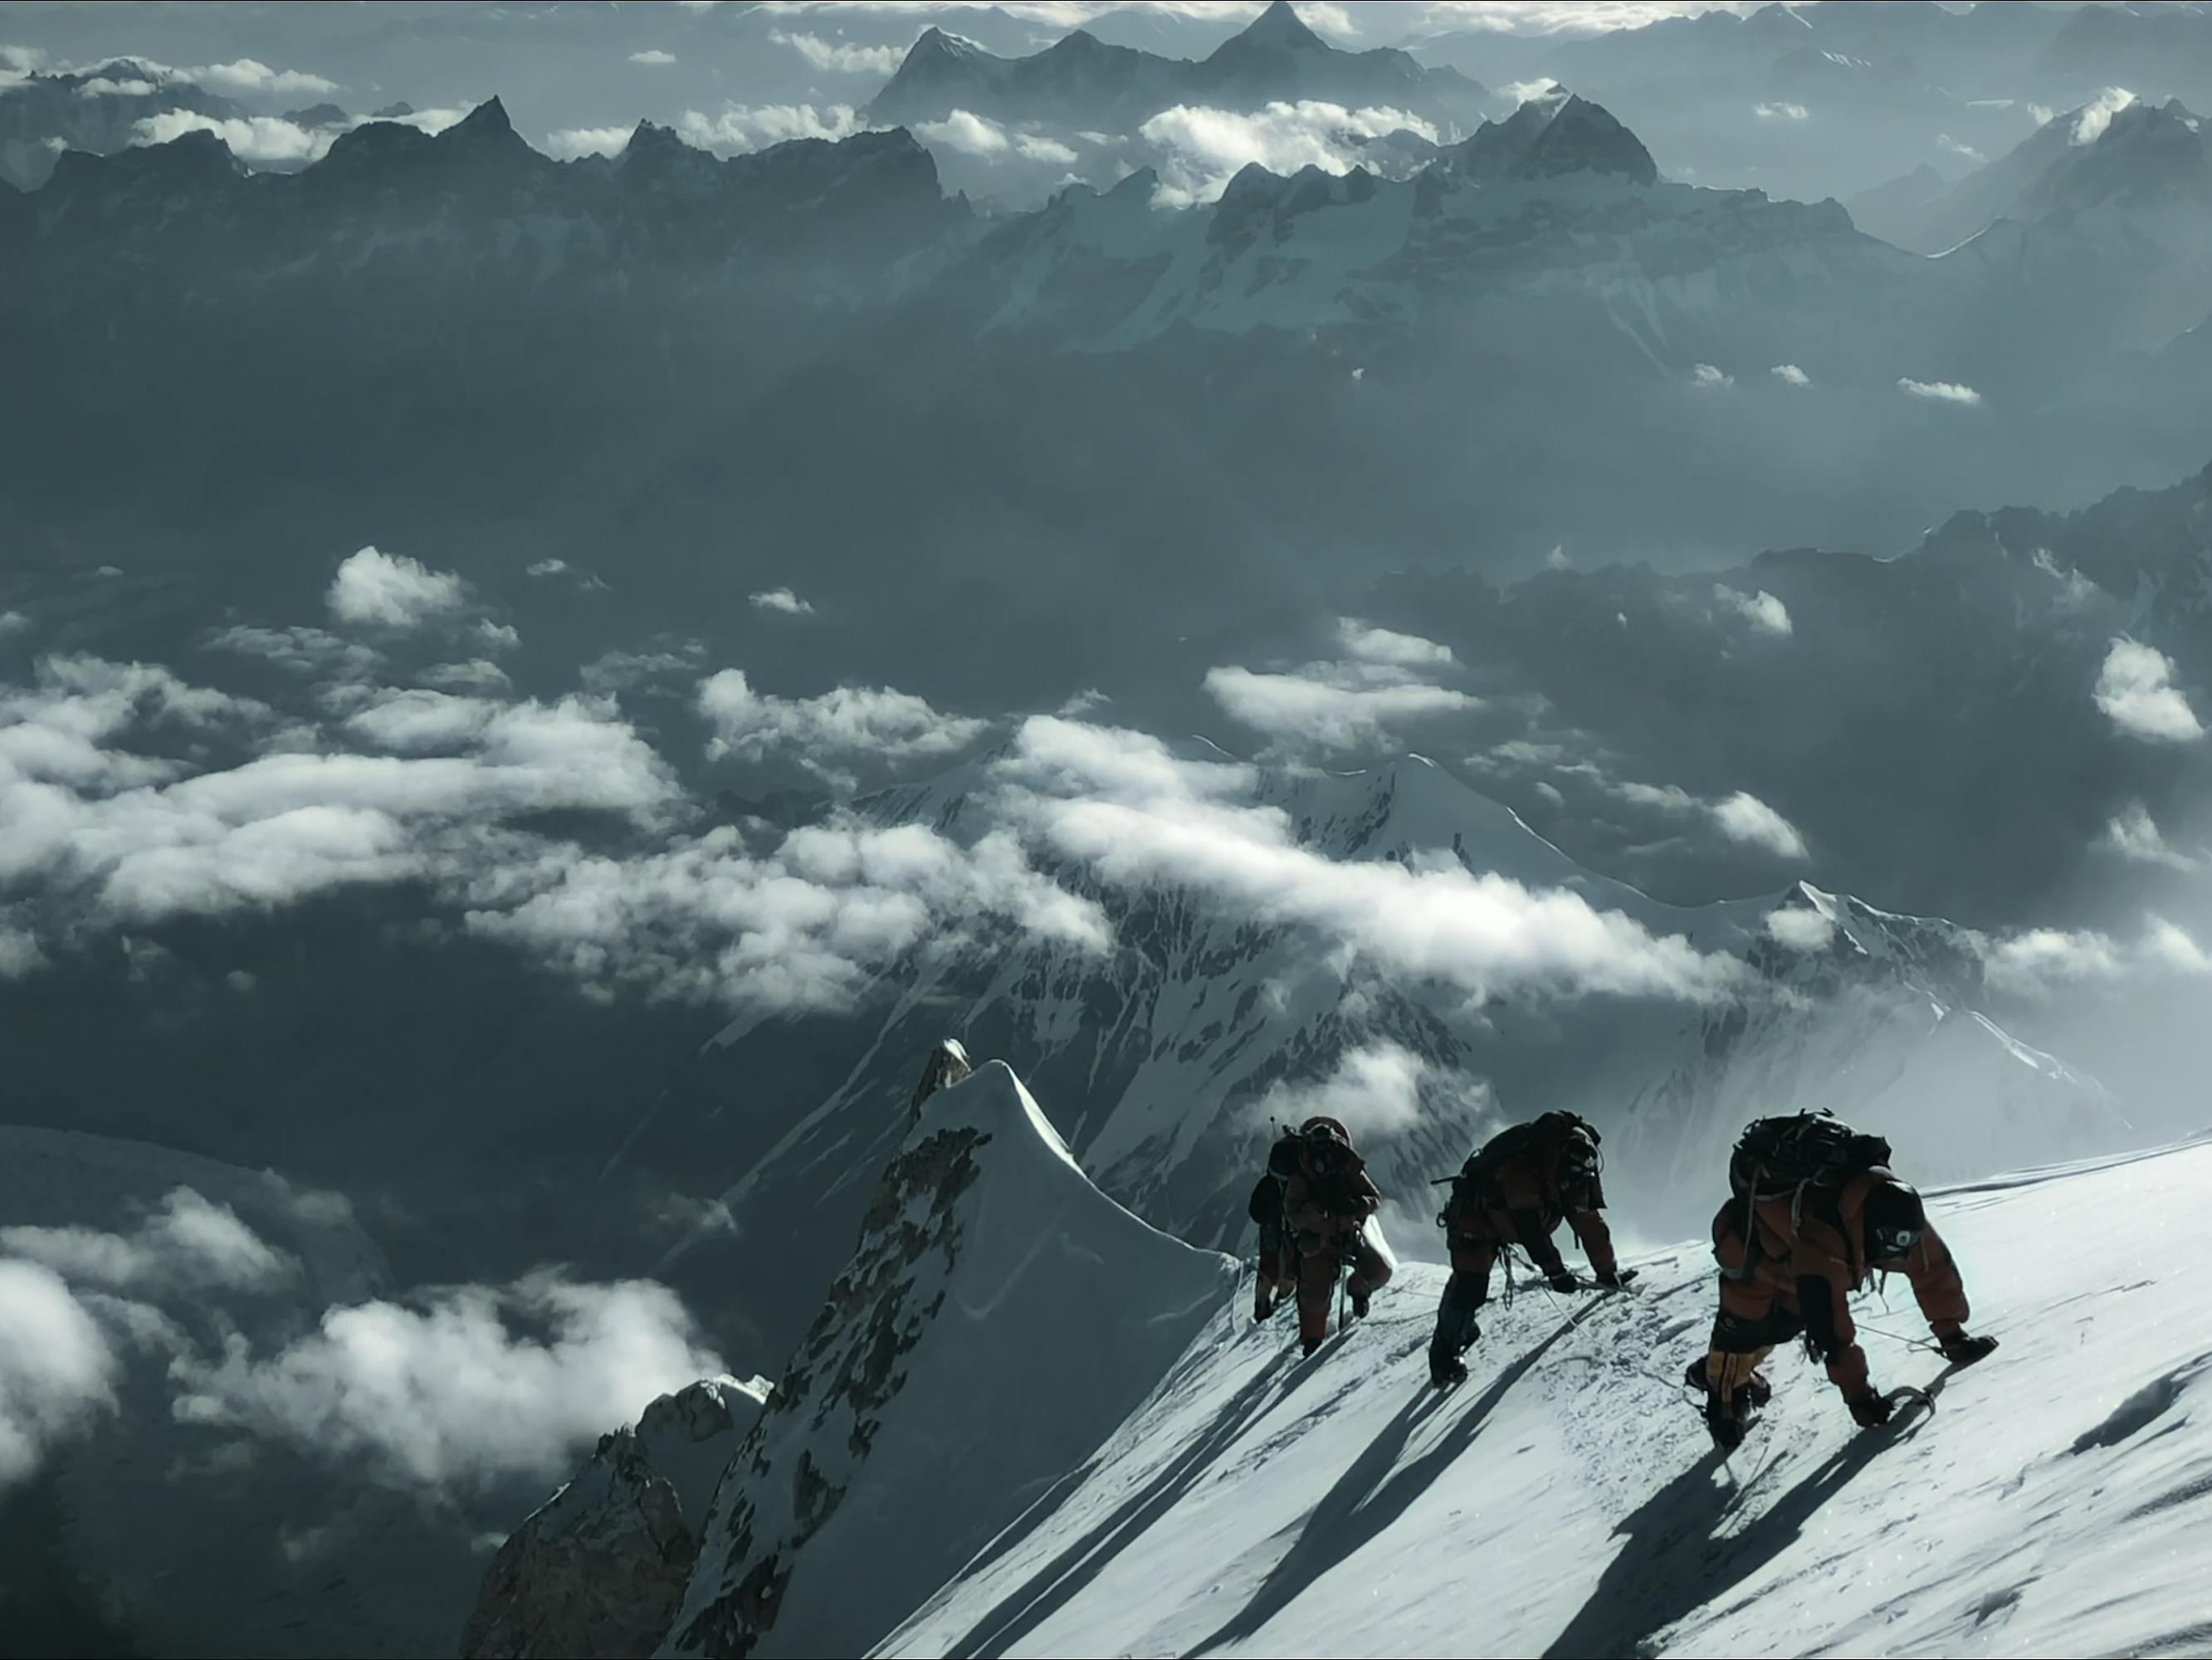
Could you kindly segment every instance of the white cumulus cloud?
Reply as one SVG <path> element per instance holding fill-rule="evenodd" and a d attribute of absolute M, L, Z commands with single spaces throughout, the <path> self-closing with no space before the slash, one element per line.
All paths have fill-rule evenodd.
<path fill-rule="evenodd" d="M 672 65 L 678 61 L 676 55 L 661 49 L 647 49 L 630 53 L 628 58 L 631 63 L 647 67 L 659 67 Z"/>
<path fill-rule="evenodd" d="M 1737 976 L 1732 960 L 1703 955 L 1680 936 L 1656 937 L 1622 914 L 1595 909 L 1578 892 L 1532 888 L 1492 872 L 1470 872 L 1452 862 L 1338 861 L 1297 843 L 1293 823 L 1281 809 L 1241 804 L 1254 774 L 1237 764 L 1182 760 L 1147 735 L 1040 716 L 1026 721 L 1000 771 L 1009 787 L 1005 809 L 1062 855 L 1079 860 L 1105 882 L 1129 886 L 1171 880 L 1233 906 L 1256 922 L 1292 927 L 1386 971 L 1439 980 L 1477 995 L 1509 992 L 1606 993 L 1704 1000 L 1721 994 Z"/>
<path fill-rule="evenodd" d="M 233 1337 L 220 1359 L 180 1358 L 172 1372 L 182 1389 L 173 1408 L 180 1421 L 241 1428 L 327 1461 L 364 1460 L 377 1478 L 391 1485 L 437 1491 L 465 1490 L 501 1478 L 558 1479 L 608 1426 L 633 1420 L 645 1402 L 699 1377 L 726 1371 L 672 1292 L 652 1281 L 578 1284 L 546 1271 L 502 1287 L 467 1286 L 432 1291 L 409 1301 L 380 1300 L 325 1310 L 317 1329 L 273 1353 L 258 1354 L 244 1337 Z"/>
<path fill-rule="evenodd" d="M 1769 372 L 1773 377 L 1787 385 L 1798 387 L 1808 386 L 1812 384 L 1810 377 L 1803 369 L 1793 363 L 1774 365 Z"/>
<path fill-rule="evenodd" d="M 41 1263 L 74 1284 L 91 1283 L 112 1291 L 144 1292 L 182 1289 L 273 1290 L 295 1280 L 301 1272 L 297 1261 L 266 1244 L 227 1206 L 210 1201 L 189 1186 L 171 1189 L 157 1207 L 129 1235 L 79 1227 L 0 1226 L 0 1252 Z"/>
<path fill-rule="evenodd" d="M 1735 384 L 1733 377 L 1711 364 L 1698 363 L 1692 368 L 1692 383 L 1700 389 L 1718 390 L 1728 388 Z"/>
<path fill-rule="evenodd" d="M 814 697 L 793 699 L 757 692 L 740 669 L 721 671 L 700 684 L 696 707 L 714 729 L 708 756 L 757 759 L 775 749 L 790 748 L 809 755 L 827 751 L 873 755 L 894 760 L 946 754 L 968 745 L 988 727 L 986 721 L 941 713 L 921 697 L 887 688 L 842 687 Z"/>
<path fill-rule="evenodd" d="M 627 125 L 611 125 L 600 127 L 562 129 L 546 135 L 545 150 L 557 159 L 569 160 L 588 155 L 605 156 L 617 155 L 626 149 L 635 129 Z M 528 568 L 528 574 L 540 575 L 536 565 Z M 560 566 L 562 561 L 539 562 Z"/>
<path fill-rule="evenodd" d="M 753 593 L 750 597 L 750 602 L 755 609 L 777 611 L 792 615 L 811 615 L 815 610 L 811 603 L 796 595 L 793 590 L 787 587 Z"/>
<path fill-rule="evenodd" d="M 1715 600 L 1741 617 L 1757 630 L 1780 636 L 1790 636 L 1794 627 L 1788 609 L 1778 598 L 1762 589 L 1750 595 L 1723 585 L 1716 585 L 1713 591 Z"/>
<path fill-rule="evenodd" d="M 866 125 L 853 106 L 800 105 L 745 106 L 732 104 L 712 114 L 695 110 L 684 111 L 676 123 L 678 134 L 687 143 L 722 154 L 742 153 L 793 139 L 808 138 L 841 140 L 863 130 Z"/>
<path fill-rule="evenodd" d="M 2187 742 L 2202 739 L 2205 731 L 2180 690 L 2172 685 L 2173 662 L 2158 649 L 2124 637 L 2113 639 L 2094 690 L 2094 702 L 2123 733 L 2150 741 Z"/>
<path fill-rule="evenodd" d="M 2078 146 L 2094 143 L 2104 135 L 2114 116 L 2136 101 L 2134 94 L 2125 88 L 2106 88 L 2079 112 L 2070 139 L 2072 144 Z"/>
<path fill-rule="evenodd" d="M 11 1486 L 34 1475 L 48 1452 L 82 1431 L 93 1419 L 113 1409 L 117 1359 L 99 1324 L 54 1271 L 40 1264 L 0 1256 L 0 1496 Z"/>
<path fill-rule="evenodd" d="M 1449 648 L 1422 637 L 1372 626 L 1351 618 L 1339 618 L 1337 632 L 1340 647 L 1348 656 L 1364 661 L 1411 668 L 1449 666 L 1455 660 Z"/>
<path fill-rule="evenodd" d="M 1382 107 L 1352 108 L 1323 101 L 1272 102 L 1255 112 L 1179 105 L 1154 115 L 1139 126 L 1139 136 L 1164 152 L 1161 199 L 1172 206 L 1216 199 L 1236 173 L 1254 161 L 1278 174 L 1290 174 L 1309 165 L 1340 175 L 1359 163 L 1364 153 L 1357 140 L 1377 138 L 1404 129 L 1435 143 L 1442 137 L 1433 125 L 1405 111 Z"/>
<path fill-rule="evenodd" d="M 1803 860 L 1808 852 L 1800 832 L 1777 811 L 1756 797 L 1741 790 L 1715 804 L 1712 809 L 1714 819 L 1724 835 L 1737 842 L 1765 849 L 1787 860 Z"/>
<path fill-rule="evenodd" d="M 1344 1124 L 1357 1143 L 1400 1135 L 1419 1126 L 1424 1117 L 1424 1091 L 1449 1076 L 1462 1091 L 1488 1092 L 1480 1082 L 1443 1073 L 1430 1061 L 1398 1043 L 1379 1040 L 1343 1054 L 1328 1077 L 1308 1083 L 1278 1083 L 1267 1091 L 1248 1116 L 1258 1121 L 1274 1120 L 1294 1126 L 1316 1114 L 1333 1117 Z"/>
<path fill-rule="evenodd" d="M 332 615 L 342 623 L 408 629 L 460 608 L 465 601 L 465 587 L 454 573 L 435 571 L 406 555 L 386 555 L 372 544 L 361 549 L 341 562 L 325 598 Z"/>

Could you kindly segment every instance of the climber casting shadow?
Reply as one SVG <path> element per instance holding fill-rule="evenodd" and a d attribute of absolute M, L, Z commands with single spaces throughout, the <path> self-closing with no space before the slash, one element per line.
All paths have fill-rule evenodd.
<path fill-rule="evenodd" d="M 1187 1651 L 1185 1660 L 1250 1639 L 1328 1571 L 1388 1529 L 1475 1439 L 1500 1402 L 1571 1328 L 1564 1323 L 1522 1356 L 1504 1367 L 1479 1398 L 1456 1416 L 1436 1445 L 1401 1468 L 1397 1463 L 1415 1426 L 1436 1416 L 1427 1409 L 1436 1398 L 1425 1391 L 1402 1408 L 1311 1511 L 1297 1537 L 1241 1611 Z"/>
<path fill-rule="evenodd" d="M 1139 1537 L 1199 1482 L 1211 1466 L 1252 1424 L 1253 1414 L 1291 1359 L 1286 1352 L 1274 1357 L 1220 1408 L 1205 1431 L 1146 1485 L 1003 1598 L 945 1651 L 951 1660 L 1001 1655 L 1090 1585 L 1130 1541 Z M 1012 1527 L 1030 1534 L 1080 1483 L 1061 1481 Z M 995 1541 L 985 1554 L 994 1558 L 1008 1548 Z"/>
<path fill-rule="evenodd" d="M 1816 1511 L 1898 1441 L 1918 1433 L 1951 1371 L 1947 1370 L 1921 1392 L 1928 1402 L 1897 1434 L 1858 1434 L 1733 1537 L 1716 1532 L 1738 1497 L 1735 1484 L 1714 1479 L 1725 1455 L 1713 1448 L 1616 1527 L 1626 1541 L 1581 1609 L 1546 1652 L 1546 1660 L 1578 1660 L 1639 1655 L 1651 1639 L 1680 1620 L 1717 1602 L 1794 1543 Z"/>

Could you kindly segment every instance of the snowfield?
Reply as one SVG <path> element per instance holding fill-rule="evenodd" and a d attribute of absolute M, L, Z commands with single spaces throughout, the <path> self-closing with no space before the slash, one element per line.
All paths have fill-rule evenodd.
<path fill-rule="evenodd" d="M 2212 1303 L 2200 1271 L 2211 1236 L 2212 1144 L 2033 1171 L 1930 1193 L 1930 1210 L 1959 1256 L 1979 1330 L 2003 1346 L 1974 1369 L 1948 1371 L 1901 1279 L 1860 1299 L 1861 1329 L 1879 1386 L 1926 1389 L 1934 1411 L 1863 1434 L 1818 1370 L 1792 1347 L 1771 1362 L 1775 1402 L 1730 1462 L 1712 1452 L 1682 1371 L 1705 1350 L 1715 1302 L 1710 1256 L 1697 1243 L 1643 1256 L 1638 1289 L 1587 1306 L 1524 1280 L 1511 1305 L 1492 1304 L 1463 1388 L 1441 1399 L 1427 1389 L 1424 1356 L 1443 1272 L 1408 1264 L 1350 1336 L 1301 1365 L 1287 1316 L 1255 1330 L 1247 1291 L 1211 1319 L 1139 1409 L 877 1648 L 881 1655 L 2212 1654 Z M 979 1376 L 1013 1361 L 1011 1334 L 968 1348 Z M 1099 1317 L 1131 1321 L 1151 1293 L 1132 1279 Z"/>

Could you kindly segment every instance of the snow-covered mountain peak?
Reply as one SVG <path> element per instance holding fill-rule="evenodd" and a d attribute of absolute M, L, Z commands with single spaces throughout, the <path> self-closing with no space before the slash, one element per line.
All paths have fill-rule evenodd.
<path fill-rule="evenodd" d="M 929 1098 L 870 1201 L 856 1249 L 721 1483 L 706 1525 L 697 1570 L 668 1637 L 668 1653 L 738 1657 L 771 1642 L 782 1652 L 860 1652 L 1121 1421 L 1234 1287 L 1237 1265 L 1160 1234 L 1096 1190 L 1013 1072 L 996 1061 Z M 1142 1302 L 1127 1303 L 1119 1287 L 1147 1285 Z"/>
<path fill-rule="evenodd" d="M 1437 164 L 1479 181 L 1549 179 L 1577 173 L 1610 173 L 1647 186 L 1658 182 L 1656 165 L 1638 137 L 1602 106 L 1557 87 L 1526 101 L 1502 122 L 1487 122 L 1463 143 L 1448 149 Z"/>
<path fill-rule="evenodd" d="M 1216 49 L 1213 58 L 1254 48 L 1296 52 L 1326 52 L 1331 48 L 1299 15 L 1290 0 L 1271 0 L 1271 3 L 1237 35 Z"/>

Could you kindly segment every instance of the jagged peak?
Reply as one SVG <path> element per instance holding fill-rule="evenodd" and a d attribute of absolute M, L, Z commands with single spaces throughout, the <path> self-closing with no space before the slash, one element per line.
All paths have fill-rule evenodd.
<path fill-rule="evenodd" d="M 1525 101 L 1503 122 L 1486 122 L 1474 135 L 1447 153 L 1448 164 L 1473 177 L 1535 179 L 1583 172 L 1621 175 L 1646 186 L 1658 182 L 1656 163 L 1638 137 L 1606 108 L 1555 83 L 1543 94 Z"/>
<path fill-rule="evenodd" d="M 505 145 L 510 141 L 516 144 L 524 144 L 514 129 L 501 98 L 495 94 L 473 108 L 469 114 L 436 136 L 446 145 Z"/>
<path fill-rule="evenodd" d="M 81 182 L 150 176 L 194 182 L 243 176 L 248 170 L 219 135 L 204 130 L 192 130 L 161 143 L 131 146 L 106 155 L 72 148 L 61 152 L 44 188 L 50 189 L 58 183 L 65 190 Z"/>
<path fill-rule="evenodd" d="M 1157 195 L 1159 185 L 1159 176 L 1156 168 L 1148 166 L 1137 168 L 1115 183 L 1103 195 L 1104 199 L 1125 200 L 1132 198 L 1140 198 L 1148 202 Z"/>
<path fill-rule="evenodd" d="M 932 24 L 919 35 L 901 64 L 900 74 L 910 69 L 927 69 L 938 65 L 962 63 L 990 56 L 979 44 Z"/>
<path fill-rule="evenodd" d="M 1237 41 L 1291 51 L 1330 50 L 1319 35 L 1299 16 L 1290 0 L 1274 0 L 1228 45 Z"/>

